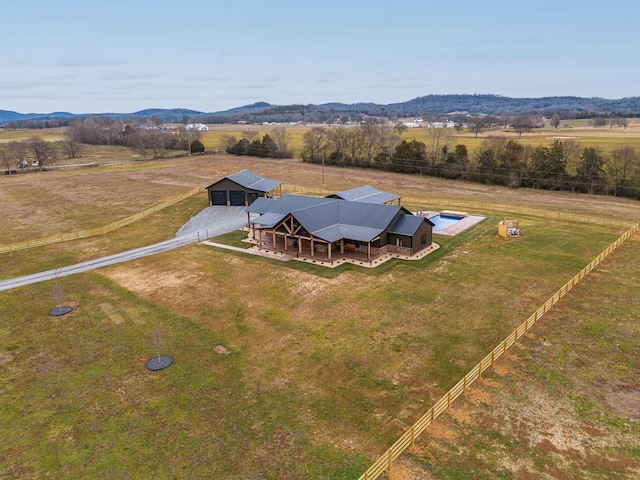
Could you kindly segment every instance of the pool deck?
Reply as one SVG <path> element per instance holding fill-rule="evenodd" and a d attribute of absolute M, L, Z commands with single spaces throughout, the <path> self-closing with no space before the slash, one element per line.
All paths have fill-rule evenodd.
<path fill-rule="evenodd" d="M 481 216 L 470 215 L 452 225 L 442 230 L 438 231 L 434 230 L 433 233 L 436 235 L 454 236 L 463 231 L 478 223 L 486 218 Z"/>
<path fill-rule="evenodd" d="M 454 236 L 485 219 L 486 217 L 471 215 L 467 215 L 459 221 L 452 225 L 442 230 L 433 230 L 433 233 L 437 235 Z M 428 218 L 447 213 L 451 214 L 453 211 L 425 211 L 415 212 L 416 215 L 424 216 Z M 458 213 L 466 213 L 464 212 L 455 212 Z"/>

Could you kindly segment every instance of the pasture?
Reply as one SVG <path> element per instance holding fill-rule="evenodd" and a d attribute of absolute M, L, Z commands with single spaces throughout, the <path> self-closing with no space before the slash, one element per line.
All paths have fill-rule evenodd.
<path fill-rule="evenodd" d="M 523 133 L 521 137 L 515 132 L 502 128 L 483 131 L 476 137 L 474 133 L 464 130 L 458 133 L 453 129 L 446 129 L 449 143 L 451 147 L 460 144 L 466 145 L 471 155 L 484 139 L 490 136 L 503 136 L 508 138 L 517 139 L 523 144 L 535 147 L 539 145 L 549 145 L 556 139 L 573 139 L 584 147 L 589 146 L 598 148 L 606 154 L 617 148 L 629 145 L 640 150 L 640 120 L 630 120 L 627 128 L 616 127 L 612 129 L 608 127 L 594 128 L 586 121 L 564 121 L 559 128 L 555 129 L 549 126 Z M 261 138 L 274 127 L 262 125 L 209 125 L 209 131 L 203 132 L 202 141 L 207 149 L 223 149 L 222 135 L 232 135 L 240 139 L 243 131 L 250 129 L 258 131 Z M 296 157 L 300 157 L 304 144 L 303 135 L 312 125 L 283 125 L 287 130 L 290 136 L 290 145 Z M 404 141 L 418 140 L 430 145 L 429 135 L 426 128 L 406 129 L 402 135 Z"/>
<path fill-rule="evenodd" d="M 510 189 L 372 171 L 325 168 L 294 161 L 212 155 L 206 156 L 0 178 L 0 201 L 11 241 L 106 224 L 244 168 L 284 181 L 284 188 L 316 189 L 331 192 L 366 184 L 404 195 L 410 208 L 431 209 L 434 198 L 495 204 L 481 213 L 489 218 L 463 234 L 449 238 L 434 237 L 441 249 L 417 262 L 391 261 L 375 271 L 347 265 L 333 271 L 310 265 L 292 265 L 197 245 L 59 280 L 75 310 L 64 318 L 50 318 L 55 281 L 0 293 L 0 364 L 3 396 L 0 476 L 9 478 L 46 476 L 73 478 L 96 476 L 111 478 L 355 478 L 473 365 L 558 288 L 622 233 L 620 229 L 519 215 L 522 237 L 505 241 L 496 237 L 498 220 L 512 217 L 509 205 L 635 220 L 640 216 L 640 204 L 623 199 Z M 548 388 L 547 371 L 555 375 L 551 385 L 558 393 L 590 351 L 605 360 L 611 340 L 625 353 L 612 357 L 613 370 L 590 370 L 580 391 L 562 406 L 575 411 L 579 427 L 603 430 L 595 413 L 608 405 L 586 386 L 602 377 L 628 382 L 635 370 L 631 352 L 637 351 L 637 328 L 627 321 L 619 332 L 617 322 L 570 329 L 577 315 L 597 321 L 597 312 L 615 312 L 615 319 L 637 318 L 636 273 L 628 263 L 637 253 L 637 237 L 603 275 L 601 287 L 574 293 L 561 305 L 563 322 L 546 321 L 543 341 L 532 337 L 519 353 L 533 364 L 518 361 L 529 386 Z M 59 266 L 169 238 L 207 202 L 202 193 L 130 226 L 106 235 L 2 256 L 2 279 Z M 409 472 L 437 472 L 435 465 L 458 465 L 460 477 L 478 467 L 478 478 L 510 478 L 520 471 L 495 461 L 473 468 L 475 458 L 483 458 L 482 442 L 489 434 L 524 455 L 530 452 L 506 431 L 481 430 L 474 438 L 473 423 L 458 437 L 428 437 L 391 476 Z M 621 431 L 627 443 L 610 446 L 630 469 L 638 459 L 639 423 L 612 409 L 607 410 L 608 436 Z M 156 331 L 163 337 L 162 353 L 174 356 L 176 363 L 164 371 L 149 373 L 143 365 L 156 352 L 151 338 Z M 500 369 L 517 368 L 505 360 L 486 382 L 506 381 L 504 389 L 487 382 L 487 395 L 499 395 L 522 377 L 500 374 Z M 577 350 L 570 362 L 563 360 L 572 341 L 594 346 Z M 584 309 L 584 299 L 601 291 L 595 311 Z M 515 409 L 522 396 L 516 389 L 503 410 Z M 535 349 L 548 342 L 559 350 L 540 356 Z M 601 461 L 584 478 L 599 478 Z M 493 409 L 471 403 L 489 416 Z M 543 472 L 535 463 L 529 471 Z"/>

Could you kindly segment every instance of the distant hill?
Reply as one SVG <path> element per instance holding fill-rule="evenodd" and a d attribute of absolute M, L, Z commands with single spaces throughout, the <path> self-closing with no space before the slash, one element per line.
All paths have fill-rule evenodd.
<path fill-rule="evenodd" d="M 95 115 L 111 116 L 115 118 L 137 118 L 156 117 L 165 122 L 184 122 L 223 123 L 245 121 L 251 123 L 305 121 L 309 122 L 322 121 L 333 121 L 359 115 L 384 116 L 391 119 L 400 117 L 430 115 L 442 116 L 452 112 L 466 112 L 471 115 L 485 114 L 492 115 L 514 114 L 535 112 L 550 116 L 557 112 L 564 118 L 586 118 L 600 115 L 615 114 L 623 116 L 640 116 L 640 97 L 630 97 L 619 99 L 589 98 L 565 96 L 534 98 L 514 98 L 488 94 L 453 94 L 451 95 L 429 95 L 398 103 L 387 104 L 365 103 L 346 104 L 337 102 L 318 105 L 273 105 L 266 102 L 259 102 L 222 111 L 209 113 L 180 108 L 172 109 L 164 109 L 152 108 L 129 113 L 72 114 L 67 112 L 58 112 L 43 114 L 33 113 L 23 114 L 11 111 L 0 110 L 0 125 L 12 122 L 67 122 L 71 119 Z"/>
<path fill-rule="evenodd" d="M 3 123 L 17 121 L 37 119 L 40 120 L 49 120 L 67 118 L 71 118 L 77 115 L 67 112 L 56 112 L 45 114 L 33 113 L 23 114 L 12 111 L 0 110 L 0 124 Z"/>

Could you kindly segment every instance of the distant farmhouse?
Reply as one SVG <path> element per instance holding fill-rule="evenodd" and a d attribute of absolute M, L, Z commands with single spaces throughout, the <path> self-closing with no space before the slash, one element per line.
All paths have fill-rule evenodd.
<path fill-rule="evenodd" d="M 249 170 L 243 170 L 226 177 L 205 188 L 208 192 L 209 205 L 230 206 L 250 206 L 257 198 L 267 196 L 273 191 L 281 187 L 281 181 L 264 178 Z"/>
<path fill-rule="evenodd" d="M 259 215 L 250 220 L 252 235 L 261 248 L 304 256 L 317 257 L 323 260 L 331 261 L 334 255 L 345 256 L 358 256 L 367 260 L 390 253 L 411 256 L 432 245 L 432 223 L 424 216 L 416 216 L 400 205 L 391 205 L 385 202 L 399 201 L 399 196 L 380 191 L 368 185 L 336 194 L 325 198 L 297 195 L 285 195 L 280 199 L 259 197 L 247 209 L 247 213 Z"/>

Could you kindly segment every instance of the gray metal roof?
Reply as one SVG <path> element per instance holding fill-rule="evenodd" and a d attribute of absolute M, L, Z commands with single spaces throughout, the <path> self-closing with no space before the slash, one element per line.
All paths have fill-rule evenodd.
<path fill-rule="evenodd" d="M 272 190 L 282 183 L 277 180 L 268 179 L 260 176 L 252 171 L 246 169 L 224 177 L 230 180 L 245 188 L 254 190 L 266 193 Z"/>
<path fill-rule="evenodd" d="M 272 228 L 289 214 L 310 234 L 323 240 L 331 242 L 336 241 L 342 238 L 359 241 L 368 242 L 372 241 L 386 230 L 399 212 L 407 210 L 398 205 L 375 204 L 355 202 L 336 199 L 312 197 L 297 195 L 286 195 L 279 200 L 259 198 L 246 210 L 251 213 L 257 213 L 261 215 L 251 222 L 266 228 Z M 421 216 L 420 221 L 426 220 Z"/>
<path fill-rule="evenodd" d="M 413 236 L 420 227 L 423 221 L 428 221 L 426 217 L 410 215 L 404 215 L 399 217 L 389 230 L 389 233 L 392 233 L 402 235 Z"/>
<path fill-rule="evenodd" d="M 349 201 L 378 204 L 384 204 L 391 201 L 402 198 L 398 195 L 385 192 L 371 186 L 367 185 L 365 186 L 358 187 L 331 195 L 331 197 L 338 198 Z"/>
<path fill-rule="evenodd" d="M 260 214 L 269 213 L 279 213 L 286 214 L 321 204 L 325 204 L 338 201 L 336 199 L 332 199 L 291 194 L 287 194 L 279 199 L 272 199 L 260 197 L 253 202 L 246 210 L 251 213 L 256 213 Z"/>

